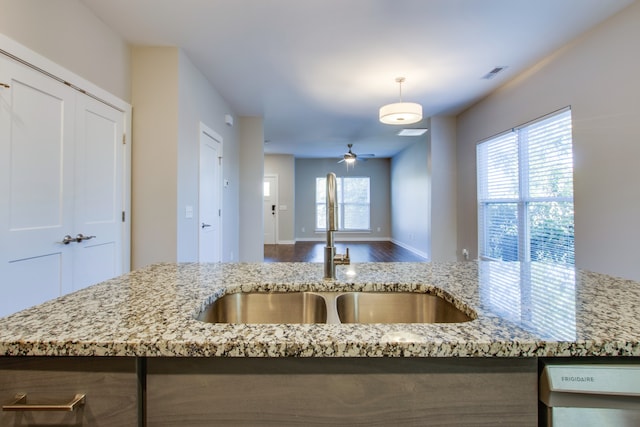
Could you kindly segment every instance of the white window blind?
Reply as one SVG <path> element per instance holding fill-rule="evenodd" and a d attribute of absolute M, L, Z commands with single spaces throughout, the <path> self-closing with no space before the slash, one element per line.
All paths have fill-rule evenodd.
<path fill-rule="evenodd" d="M 571 265 L 575 264 L 574 247 L 573 173 L 571 121 L 571 111 L 566 109 L 480 143 L 477 148 L 479 241 L 480 258 L 510 261 L 536 261 Z"/>
<path fill-rule="evenodd" d="M 338 210 L 339 230 L 344 231 L 370 231 L 370 177 L 337 177 L 337 192 Z M 319 176 L 316 180 L 316 230 L 322 230 L 326 229 L 326 178 Z"/>

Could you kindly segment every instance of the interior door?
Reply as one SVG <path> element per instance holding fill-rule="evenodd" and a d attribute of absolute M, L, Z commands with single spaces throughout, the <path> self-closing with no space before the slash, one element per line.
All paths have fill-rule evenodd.
<path fill-rule="evenodd" d="M 200 140 L 200 175 L 199 198 L 199 262 L 221 262 L 221 174 L 222 140 L 220 136 L 202 125 Z"/>
<path fill-rule="evenodd" d="M 31 306 L 61 295 L 62 290 L 71 288 L 73 245 L 61 243 L 66 235 L 73 235 L 74 183 L 74 125 L 75 91 L 27 67 L 0 56 L 0 114 L 0 256 L 0 316 Z"/>
<path fill-rule="evenodd" d="M 81 240 L 73 245 L 75 253 L 73 291 L 122 274 L 122 216 L 123 206 L 122 189 L 124 153 L 123 139 L 124 113 L 82 94 L 77 94 L 76 121 L 75 205 L 74 236 Z"/>
<path fill-rule="evenodd" d="M 27 66 L 0 55 L 0 220 L 0 317 L 123 273 L 123 234 L 122 219 L 124 184 L 124 148 L 122 144 L 124 121 L 124 113 L 85 95 Z"/>
<path fill-rule="evenodd" d="M 277 176 L 270 175 L 264 177 L 264 195 L 263 193 L 264 200 L 263 204 L 264 226 L 264 244 L 277 244 L 277 203 Z"/>

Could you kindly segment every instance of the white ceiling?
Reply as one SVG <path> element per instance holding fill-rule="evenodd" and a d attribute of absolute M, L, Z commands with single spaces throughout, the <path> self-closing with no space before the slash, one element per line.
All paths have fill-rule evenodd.
<path fill-rule="evenodd" d="M 353 143 L 355 153 L 374 153 L 379 157 L 389 157 L 415 141 L 415 137 L 397 137 L 398 127 L 378 123 L 378 107 L 398 100 L 396 77 L 404 75 L 403 100 L 422 103 L 425 117 L 459 112 L 577 36 L 633 2 L 635 0 L 80 0 L 113 29 L 133 45 L 168 45 L 181 47 L 239 116 L 264 116 L 265 152 L 293 154 L 299 157 L 337 157 L 346 151 L 346 143 Z M 503 73 L 491 80 L 481 78 L 496 66 L 509 66 Z"/>

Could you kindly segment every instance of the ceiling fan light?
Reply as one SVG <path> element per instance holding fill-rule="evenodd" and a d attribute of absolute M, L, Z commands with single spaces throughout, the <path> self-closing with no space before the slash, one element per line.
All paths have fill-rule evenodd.
<path fill-rule="evenodd" d="M 356 159 L 355 157 L 349 157 L 344 159 L 347 164 L 351 164 L 355 163 Z"/>
<path fill-rule="evenodd" d="M 402 125 L 417 123 L 422 120 L 422 107 L 420 104 L 408 102 L 399 102 L 382 106 L 379 111 L 379 121 L 385 124 Z"/>

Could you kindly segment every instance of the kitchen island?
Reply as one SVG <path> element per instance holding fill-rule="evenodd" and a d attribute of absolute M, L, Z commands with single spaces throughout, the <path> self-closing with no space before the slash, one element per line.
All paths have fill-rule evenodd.
<path fill-rule="evenodd" d="M 328 422 L 365 423 L 390 417 L 403 424 L 421 424 L 433 408 L 449 408 L 437 416 L 463 424 L 465 420 L 518 420 L 518 425 L 535 424 L 537 405 L 537 358 L 562 357 L 627 357 L 640 355 L 640 283 L 593 273 L 533 263 L 467 262 L 459 263 L 364 263 L 338 269 L 336 281 L 323 281 L 323 264 L 297 263 L 252 264 L 156 264 L 7 317 L 0 320 L 0 360 L 15 370 L 17 361 L 70 360 L 86 363 L 131 361 L 130 368 L 138 379 L 138 401 L 144 402 L 137 424 L 168 425 L 191 414 L 186 424 L 203 425 L 215 418 L 200 414 L 182 401 L 177 405 L 169 404 L 190 387 L 207 396 L 194 399 L 197 407 L 220 404 L 219 422 L 244 409 L 242 420 L 251 425 L 251 415 L 275 424 L 292 417 L 300 423 Z M 225 294 L 252 291 L 396 291 L 438 294 L 472 317 L 470 322 L 430 324 L 234 324 L 204 323 L 195 318 L 208 304 Z M 490 406 L 498 398 L 512 419 Z M 450 406 L 455 397 L 464 404 Z M 320 396 L 328 396 L 328 401 L 317 402 Z M 186 413 L 176 415 L 183 404 Z"/>

